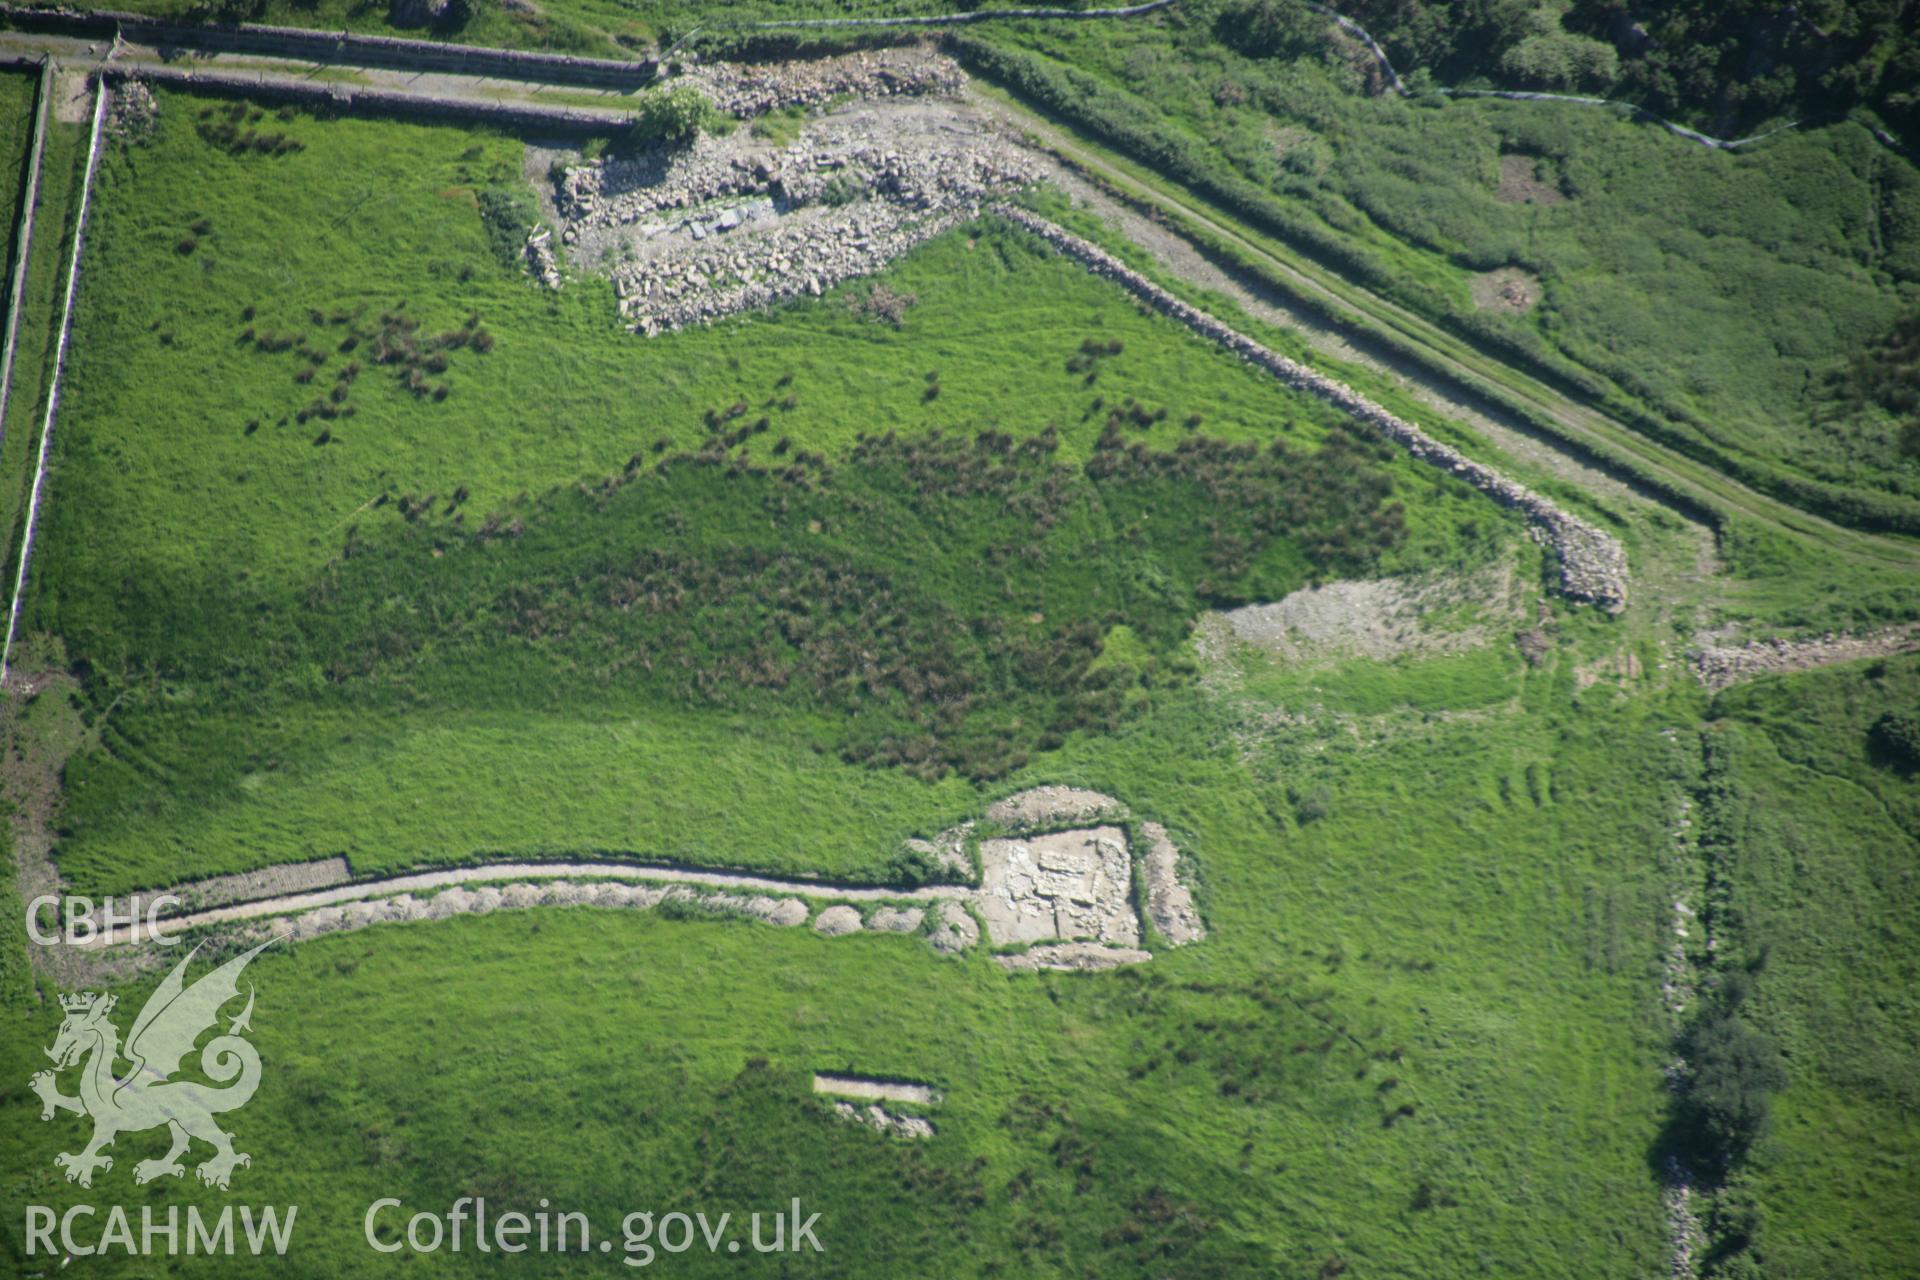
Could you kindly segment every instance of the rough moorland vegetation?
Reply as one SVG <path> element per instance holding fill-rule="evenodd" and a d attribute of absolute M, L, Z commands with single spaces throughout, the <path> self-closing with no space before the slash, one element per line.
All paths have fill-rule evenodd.
<path fill-rule="evenodd" d="M 1920 461 L 1901 453 L 1901 428 L 1884 409 L 1835 414 L 1825 389 L 1862 348 L 1885 343 L 1920 295 L 1920 169 L 1852 122 L 1795 130 L 1739 153 L 1714 152 L 1606 109 L 1377 93 L 1322 18 L 1230 0 L 1196 0 L 1150 22 L 1016 27 L 952 39 L 970 67 L 1237 216 L 1256 231 L 1473 341 L 1479 348 L 1596 403 L 1639 430 L 1793 503 L 1863 527 L 1920 529 Z M 1528 307 L 1488 307 L 1474 290 L 1484 276 L 1518 270 L 1537 282 Z"/>

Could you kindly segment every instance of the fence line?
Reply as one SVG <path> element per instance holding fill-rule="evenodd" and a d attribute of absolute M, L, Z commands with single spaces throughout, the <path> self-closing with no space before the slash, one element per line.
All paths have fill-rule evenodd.
<path fill-rule="evenodd" d="M 107 9 L 54 9 L 0 2 L 0 16 L 25 29 L 46 29 L 111 37 L 118 30 L 131 40 L 158 45 L 169 44 L 294 57 L 318 62 L 384 66 L 614 88 L 634 88 L 652 79 L 658 67 L 651 59 L 628 61 L 307 28 L 241 23 L 188 24 Z"/>
<path fill-rule="evenodd" d="M 58 403 L 60 384 L 68 349 L 86 223 L 100 151 L 109 91 L 105 75 L 97 75 L 90 144 L 74 231 L 74 240 L 68 270 L 59 335 L 48 391 L 35 475 L 24 523 L 17 574 L 12 597 L 4 646 L 0 646 L 0 687 L 5 684 L 18 623 L 34 533 L 47 470 L 50 439 Z"/>
<path fill-rule="evenodd" d="M 0 442 L 4 442 L 6 419 L 31 242 L 47 125 L 53 88 L 53 63 L 50 55 L 43 59 L 37 94 L 33 129 L 29 147 L 28 175 L 23 190 L 15 240 L 15 258 L 9 295 L 7 330 L 0 351 Z"/>

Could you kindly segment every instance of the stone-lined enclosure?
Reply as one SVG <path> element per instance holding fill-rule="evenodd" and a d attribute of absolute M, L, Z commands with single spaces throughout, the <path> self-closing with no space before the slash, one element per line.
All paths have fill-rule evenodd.
<path fill-rule="evenodd" d="M 1090 242 L 1003 198 L 1046 177 L 1053 164 L 954 96 L 966 77 L 951 59 L 927 49 L 904 48 L 758 75 L 741 101 L 761 110 L 817 100 L 822 85 L 834 85 L 854 101 L 806 121 L 795 140 L 777 147 L 743 128 L 724 138 L 703 137 L 684 150 L 656 149 L 628 159 L 606 159 L 565 169 L 553 194 L 563 242 L 580 262 L 612 276 L 623 314 L 636 330 L 648 335 L 765 306 L 875 272 L 936 233 L 991 210 L 1160 312 L 1294 387 L 1324 400 L 1429 463 L 1526 516 L 1555 557 L 1562 594 L 1617 612 L 1628 602 L 1628 568 L 1623 547 L 1613 536 L 1433 437 L 1345 385 L 1277 353 L 1177 297 Z M 740 81 L 741 72 L 707 69 L 700 73 L 715 84 Z"/>
<path fill-rule="evenodd" d="M 370 926 L 546 906 L 582 906 L 644 910 L 664 906 L 740 917 L 782 927 L 810 926 L 825 938 L 868 932 L 920 937 L 940 955 L 958 954 L 986 941 L 996 947 L 1034 944 L 1023 954 L 998 957 L 1008 969 L 1092 969 L 1151 960 L 1134 902 L 1136 875 L 1147 916 L 1171 946 L 1205 938 L 1176 847 L 1159 824 L 1140 823 L 1145 850 L 1133 850 L 1123 827 L 1125 805 L 1099 793 L 1044 786 L 1007 798 L 988 809 L 987 827 L 1007 830 L 976 842 L 983 873 L 976 884 L 939 884 L 915 888 L 853 887 L 719 871 L 620 864 L 502 864 L 428 871 L 355 884 L 343 859 L 329 859 L 189 884 L 171 890 L 189 909 L 163 922 L 163 932 L 222 927 L 252 941 L 285 934 L 303 940 Z M 966 823 L 916 845 L 950 851 L 944 865 L 976 880 L 970 847 L 979 823 Z M 100 935 L 91 946 L 111 946 L 139 937 L 136 931 Z M 1095 812 L 1113 820 L 1095 828 L 1073 826 Z"/>
<path fill-rule="evenodd" d="M 844 280 L 876 272 L 912 248 L 1041 178 L 1041 159 L 963 108 L 953 98 L 967 80 L 953 60 L 925 49 L 901 48 L 776 68 L 694 67 L 682 77 L 722 106 L 745 115 L 850 98 L 834 110 L 807 118 L 791 141 L 776 142 L 747 127 L 722 137 L 704 133 L 682 148 L 658 147 L 568 167 L 552 192 L 561 243 L 574 262 L 612 277 L 623 317 L 648 336 L 822 291 Z"/>

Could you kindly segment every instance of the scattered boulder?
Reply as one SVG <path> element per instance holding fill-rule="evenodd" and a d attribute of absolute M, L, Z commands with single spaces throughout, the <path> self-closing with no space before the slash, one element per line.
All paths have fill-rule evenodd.
<path fill-rule="evenodd" d="M 883 906 L 874 912 L 867 922 L 867 927 L 876 931 L 887 932 L 909 933 L 917 931 L 923 922 L 924 914 L 920 908 L 899 909 Z"/>
<path fill-rule="evenodd" d="M 929 943 L 935 951 L 943 955 L 956 955 L 976 945 L 980 937 L 979 925 L 962 904 L 952 900 L 942 900 L 934 910 L 934 926 L 928 936 Z"/>
<path fill-rule="evenodd" d="M 813 926 L 816 931 L 827 936 L 840 936 L 860 931 L 863 927 L 859 911 L 850 905 L 839 904 L 825 908 L 815 919 Z"/>
<path fill-rule="evenodd" d="M 922 1117 L 891 1114 L 875 1103 L 863 1107 L 843 1101 L 834 1103 L 834 1112 L 839 1118 L 851 1122 L 864 1124 L 880 1132 L 903 1138 L 923 1139 L 933 1137 L 934 1130 L 930 1123 Z"/>

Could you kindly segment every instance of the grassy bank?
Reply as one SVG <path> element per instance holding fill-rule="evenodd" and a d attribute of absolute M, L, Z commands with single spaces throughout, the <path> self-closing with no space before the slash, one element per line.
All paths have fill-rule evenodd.
<path fill-rule="evenodd" d="M 1170 826 L 1198 861 L 1211 940 L 1120 974 L 1010 978 L 982 955 L 944 963 L 911 937 L 820 938 L 809 931 L 581 909 L 373 929 L 256 960 L 256 1034 L 268 1067 L 260 1097 L 233 1122 L 254 1163 L 235 1182 L 254 1203 L 300 1203 L 295 1273 L 369 1274 L 383 1266 L 359 1235 L 367 1203 L 390 1194 L 419 1209 L 482 1193 L 498 1208 L 543 1196 L 610 1224 L 631 1208 L 744 1211 L 797 1195 L 822 1214 L 830 1273 L 1313 1275 L 1340 1261 L 1357 1273 L 1643 1275 L 1661 1264 L 1663 1228 L 1646 1152 L 1659 1123 L 1661 1036 L 1654 977 L 1663 906 L 1648 858 L 1667 817 L 1675 761 L 1657 709 L 1574 692 L 1568 667 L 1535 669 L 1489 650 L 1461 659 L 1411 660 L 1384 683 L 1379 663 L 1355 662 L 1298 674 L 1293 691 L 1344 709 L 1324 733 L 1275 732 L 1259 715 L 1275 693 L 1170 699 L 1115 733 L 1071 741 L 1042 777 L 1105 788 Z M 815 1068 L 890 1073 L 937 1083 L 936 1137 L 920 1148 L 837 1125 L 805 1086 Z M 63 1184 L 46 1163 L 71 1135 L 18 1089 L 0 1107 L 11 1199 L 60 1205 L 127 1177 L 118 1166 L 86 1194 Z M 22 1079 L 58 1014 L 33 1012 L 6 1038 Z M 154 1204 L 213 1203 L 191 1179 L 156 1187 Z M 526 1257 L 530 1272 L 574 1275 L 588 1263 Z M 1305 821 L 1288 792 L 1320 793 Z"/>

